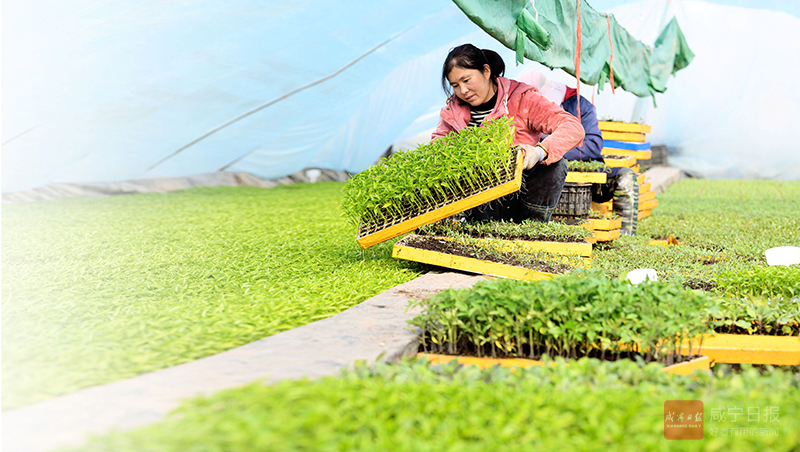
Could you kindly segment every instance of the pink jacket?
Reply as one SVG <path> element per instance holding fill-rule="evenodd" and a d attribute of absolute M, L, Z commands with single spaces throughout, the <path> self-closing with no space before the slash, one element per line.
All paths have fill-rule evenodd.
<path fill-rule="evenodd" d="M 568 151 L 582 144 L 584 136 L 584 129 L 578 120 L 559 106 L 543 97 L 535 87 L 502 77 L 497 77 L 498 102 L 488 117 L 497 118 L 506 115 L 514 118 L 515 132 L 513 143 L 534 145 L 539 144 L 547 150 L 549 156 L 541 163 L 548 164 L 556 162 Z M 453 95 L 440 113 L 440 120 L 437 128 L 432 135 L 432 141 L 445 136 L 451 132 L 460 130 L 466 127 L 470 120 L 469 104 L 463 104 Z M 550 134 L 540 144 L 539 141 L 543 133 Z"/>

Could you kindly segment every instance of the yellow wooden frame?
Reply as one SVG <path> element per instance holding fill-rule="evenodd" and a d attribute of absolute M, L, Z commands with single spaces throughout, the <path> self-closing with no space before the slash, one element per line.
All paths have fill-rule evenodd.
<path fill-rule="evenodd" d="M 652 210 L 641 210 L 638 212 L 637 219 L 642 219 L 647 217 L 651 215 L 652 214 Z"/>
<path fill-rule="evenodd" d="M 513 179 L 507 182 L 471 196 L 456 201 L 431 211 L 390 226 L 365 236 L 356 238 L 359 245 L 364 249 L 393 238 L 416 229 L 424 225 L 429 224 L 488 202 L 519 190 L 521 185 L 523 159 L 521 150 L 517 152 L 515 174 Z"/>
<path fill-rule="evenodd" d="M 716 334 L 704 338 L 701 347 L 699 338 L 695 338 L 692 342 L 692 353 L 699 353 L 710 358 L 719 363 L 726 363 L 737 364 L 741 363 L 754 364 L 789 365 L 800 365 L 800 337 L 792 336 L 735 335 L 731 334 Z M 688 342 L 684 342 L 679 353 L 689 354 Z"/>
<path fill-rule="evenodd" d="M 585 172 L 569 171 L 564 182 L 577 183 L 583 182 L 588 183 L 607 183 L 607 173 L 603 172 Z"/>
<path fill-rule="evenodd" d="M 423 250 L 403 245 L 401 241 L 393 246 L 392 257 L 412 261 L 470 272 L 513 279 L 534 281 L 535 280 L 551 279 L 555 274 L 547 273 L 510 265 L 497 263 L 478 259 L 459 256 L 428 250 Z"/>
<path fill-rule="evenodd" d="M 646 142 L 646 137 L 644 133 L 621 132 L 611 131 L 605 131 L 601 130 L 603 140 L 635 142 L 642 143 Z"/>
<path fill-rule="evenodd" d="M 629 158 L 623 159 L 606 159 L 605 161 L 606 165 L 612 168 L 619 167 L 627 167 L 629 168 L 635 166 L 637 161 L 635 157 L 627 156 Z"/>
<path fill-rule="evenodd" d="M 506 358 L 502 359 L 494 358 L 484 358 L 424 353 L 418 353 L 416 358 L 422 358 L 426 359 L 433 364 L 444 364 L 449 362 L 455 360 L 462 365 L 474 365 L 481 369 L 486 369 L 495 366 L 527 369 L 535 366 L 540 367 L 544 367 L 545 363 L 542 361 L 520 358 Z M 705 370 L 710 370 L 711 361 L 708 356 L 702 356 L 686 362 L 663 367 L 660 371 L 676 375 L 692 375 L 696 369 Z M 555 362 L 550 362 L 551 367 L 558 364 Z M 565 365 L 569 365 L 568 361 Z"/>
<path fill-rule="evenodd" d="M 649 183 L 640 183 L 639 186 L 639 194 L 641 195 L 651 190 L 651 184 Z"/>
<path fill-rule="evenodd" d="M 646 160 L 652 157 L 652 150 L 630 150 L 614 148 L 603 148 L 601 152 L 602 155 L 628 155 L 640 160 Z"/>
<path fill-rule="evenodd" d="M 611 121 L 599 121 L 598 124 L 601 131 L 631 132 L 636 133 L 651 133 L 651 126 L 644 124 L 630 123 Z"/>
<path fill-rule="evenodd" d="M 622 220 L 620 217 L 615 219 L 588 219 L 588 225 L 589 223 L 588 229 L 595 230 L 602 230 L 606 231 L 621 228 Z"/>
<path fill-rule="evenodd" d="M 646 177 L 645 174 L 642 173 L 637 176 L 637 181 L 641 186 L 641 184 L 645 184 Z"/>
<path fill-rule="evenodd" d="M 640 211 L 651 210 L 657 207 L 658 205 L 658 201 L 657 199 L 654 199 L 646 201 L 642 202 L 640 199 L 639 205 L 639 209 Z"/>
<path fill-rule="evenodd" d="M 643 202 L 655 200 L 656 198 L 655 192 L 651 191 L 649 191 L 642 193 L 640 192 L 639 198 L 639 202 L 642 203 Z"/>
<path fill-rule="evenodd" d="M 599 212 L 604 214 L 613 212 L 613 201 L 607 201 L 609 202 L 602 203 L 598 203 L 592 202 L 591 209 Z"/>
<path fill-rule="evenodd" d="M 630 167 L 632 171 L 636 172 L 634 173 L 639 173 L 640 171 L 640 167 L 639 163 L 637 163 Z"/>
<path fill-rule="evenodd" d="M 595 241 L 606 242 L 611 241 L 619 238 L 621 234 L 620 229 L 615 229 L 611 230 L 595 230 Z"/>

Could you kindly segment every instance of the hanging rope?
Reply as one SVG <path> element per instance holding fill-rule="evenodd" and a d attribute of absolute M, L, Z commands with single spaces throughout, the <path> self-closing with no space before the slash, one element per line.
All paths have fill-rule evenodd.
<path fill-rule="evenodd" d="M 581 119 L 580 96 L 581 81 L 580 80 L 580 66 L 581 44 L 581 25 L 580 4 L 581 0 L 577 0 L 577 25 L 576 30 L 577 40 L 575 60 L 575 75 L 577 82 L 577 89 L 576 87 L 577 95 L 577 118 L 580 123 Z"/>
<path fill-rule="evenodd" d="M 606 13 L 607 22 L 608 26 L 609 44 L 610 48 L 610 59 L 609 63 L 610 71 L 610 78 L 612 94 L 615 94 L 614 74 L 613 71 L 613 45 L 611 35 L 610 19 L 608 13 Z"/>

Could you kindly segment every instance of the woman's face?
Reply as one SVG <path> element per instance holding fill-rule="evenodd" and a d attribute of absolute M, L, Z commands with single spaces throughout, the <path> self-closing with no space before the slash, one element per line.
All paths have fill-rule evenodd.
<path fill-rule="evenodd" d="M 490 77 L 491 73 L 490 69 L 488 65 L 484 65 L 484 70 L 468 69 L 456 66 L 450 71 L 447 77 L 453 89 L 456 96 L 461 100 L 473 106 L 478 106 L 490 100 L 495 93 L 495 89 Z"/>

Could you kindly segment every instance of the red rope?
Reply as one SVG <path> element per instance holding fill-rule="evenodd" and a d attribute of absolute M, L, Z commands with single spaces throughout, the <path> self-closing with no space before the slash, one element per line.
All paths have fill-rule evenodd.
<path fill-rule="evenodd" d="M 613 47 L 611 35 L 610 21 L 608 13 L 606 13 L 607 22 L 608 26 L 609 44 L 610 48 L 610 60 L 609 64 L 610 68 L 610 80 L 611 84 L 612 94 L 615 94 L 613 66 Z"/>
<path fill-rule="evenodd" d="M 580 123 L 581 118 L 580 99 L 580 87 L 581 83 L 580 76 L 580 66 L 581 44 L 581 28 L 580 5 L 581 0 L 577 0 L 577 25 L 576 30 L 577 40 L 575 62 L 575 74 L 577 81 L 577 89 L 576 87 L 577 95 L 577 118 Z"/>

